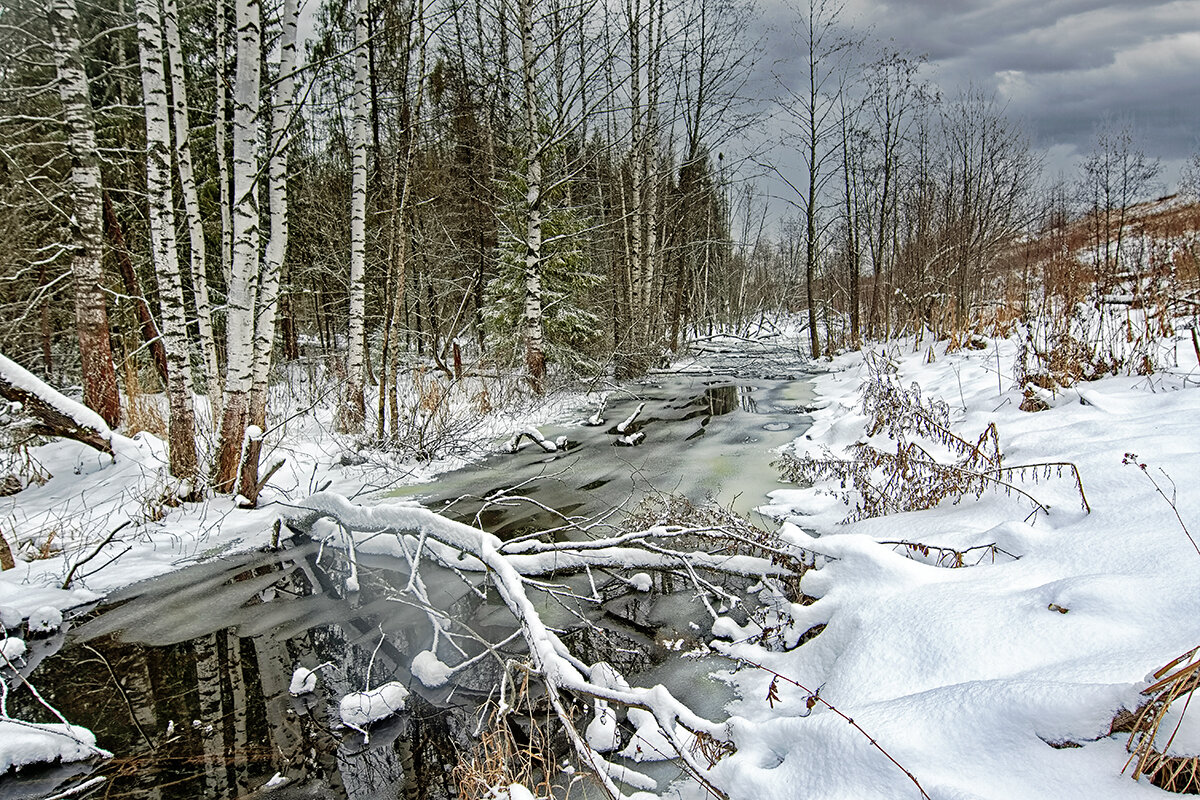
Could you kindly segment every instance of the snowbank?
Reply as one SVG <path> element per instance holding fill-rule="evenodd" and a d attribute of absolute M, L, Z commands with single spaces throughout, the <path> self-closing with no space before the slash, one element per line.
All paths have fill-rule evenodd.
<path fill-rule="evenodd" d="M 1192 361 L 1170 375 L 1111 378 L 1069 390 L 1054 408 L 1033 414 L 1018 410 L 1022 395 L 1010 385 L 1015 347 L 1002 341 L 985 350 L 944 354 L 925 364 L 926 346 L 899 356 L 901 382 L 947 401 L 954 431 L 973 441 L 989 423 L 996 423 L 1005 465 L 1066 461 L 1077 464 L 1093 513 L 1082 511 L 1073 480 L 1028 475 L 1020 486 L 1051 509 L 1037 514 L 1019 495 L 993 490 L 928 509 L 842 524 L 856 499 L 835 481 L 773 492 L 765 510 L 783 521 L 782 537 L 814 556 L 820 568 L 805 573 L 800 589 L 814 601 L 781 610 L 782 641 L 796 649 L 782 653 L 760 646 L 762 626 L 718 623 L 719 648 L 749 665 L 723 676 L 741 693 L 730 722 L 739 750 L 716 765 L 721 781 L 735 798 L 919 797 L 922 791 L 862 734 L 820 701 L 829 702 L 867 732 L 935 798 L 1125 798 L 1161 796 L 1160 791 L 1123 775 L 1127 734 L 1109 735 L 1115 712 L 1138 707 L 1147 674 L 1200 642 L 1200 559 L 1167 501 L 1147 478 L 1154 477 L 1194 529 L 1200 529 L 1200 494 L 1189 489 L 1200 468 L 1200 394 Z M 867 440 L 858 392 L 865 375 L 860 354 L 837 358 L 834 372 L 817 380 L 825 403 L 808 434 L 792 446 L 797 453 L 848 454 L 850 445 Z M 965 552 L 967 568 L 936 566 L 937 554 Z M 883 432 L 872 443 L 882 450 L 896 449 Z M 1148 471 L 1122 463 L 1134 451 Z"/>
<path fill-rule="evenodd" d="M 61 724 L 37 724 L 4 718 L 0 718 L 0 776 L 12 769 L 17 769 L 37 763 L 58 761 L 65 762 L 80 761 L 94 756 L 111 757 L 110 753 L 96 747 L 94 734 L 84 728 Z"/>

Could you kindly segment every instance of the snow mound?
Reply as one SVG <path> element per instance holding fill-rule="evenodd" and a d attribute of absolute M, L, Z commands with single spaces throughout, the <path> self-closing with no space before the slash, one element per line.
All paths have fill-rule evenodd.
<path fill-rule="evenodd" d="M 87 729 L 73 725 L 32 723 L 4 718 L 0 720 L 0 776 L 13 768 L 20 769 L 31 764 L 60 761 L 65 763 L 83 760 L 96 755 L 108 758 L 111 754 L 95 746 L 95 736 Z"/>
<path fill-rule="evenodd" d="M 294 671 L 289 686 L 289 693 L 293 696 L 298 696 L 310 693 L 315 690 L 318 674 L 319 667 L 310 670 L 302 666 L 297 666 Z"/>
<path fill-rule="evenodd" d="M 412 659 L 411 672 L 423 685 L 429 688 L 435 688 L 443 685 L 448 681 L 452 674 L 451 668 L 443 662 L 430 650 L 423 650 Z"/>
<path fill-rule="evenodd" d="M 28 617 L 28 628 L 31 633 L 52 633 L 61 627 L 63 620 L 62 612 L 52 606 L 44 606 L 37 609 Z"/>
<path fill-rule="evenodd" d="M 26 652 L 26 644 L 22 639 L 15 637 L 9 637 L 0 642 L 0 653 L 4 662 L 10 663 L 24 656 Z"/>
<path fill-rule="evenodd" d="M 601 753 L 613 751 L 619 746 L 620 737 L 615 714 L 605 701 L 596 701 L 594 717 L 587 727 L 585 733 L 585 738 L 588 744 L 593 750 Z"/>
<path fill-rule="evenodd" d="M 396 713 L 404 708 L 409 692 L 400 682 L 389 682 L 375 689 L 365 692 L 358 692 L 347 694 L 342 698 L 339 708 L 341 720 L 347 726 L 360 729 Z"/>

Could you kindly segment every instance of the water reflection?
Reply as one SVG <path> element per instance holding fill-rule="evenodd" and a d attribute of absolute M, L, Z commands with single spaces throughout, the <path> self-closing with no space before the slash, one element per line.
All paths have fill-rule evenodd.
<path fill-rule="evenodd" d="M 496 660 L 484 660 L 440 690 L 424 690 L 408 672 L 412 655 L 430 646 L 429 627 L 423 613 L 395 601 L 409 578 L 393 561 L 361 558 L 361 592 L 346 596 L 340 562 L 310 542 L 279 553 L 250 554 L 188 569 L 118 593 L 104 607 L 77 621 L 62 651 L 39 666 L 34 679 L 41 692 L 71 720 L 96 732 L 99 745 L 118 755 L 97 768 L 108 780 L 103 795 L 113 798 L 228 798 L 258 795 L 275 775 L 288 782 L 269 791 L 272 798 L 456 797 L 451 772 L 474 742 L 480 708 L 501 673 Z M 747 514 L 776 479 L 769 450 L 792 439 L 807 392 L 806 384 L 785 378 L 758 380 L 753 387 L 678 376 L 646 384 L 613 399 L 607 412 L 613 425 L 647 402 L 636 426 L 647 434 L 644 446 L 618 451 L 605 427 L 543 430 L 552 439 L 565 433 L 579 446 L 549 457 L 538 449 L 497 457 L 440 478 L 428 503 L 504 537 L 563 526 L 565 516 L 594 518 L 652 491 L 679 492 L 698 502 L 711 498 Z M 563 636 L 630 676 L 662 658 L 655 638 L 691 636 L 700 625 L 683 605 L 643 608 L 638 597 L 606 596 L 601 627 L 620 636 L 592 642 L 594 627 L 582 626 Z M 337 702 L 344 694 L 397 679 L 414 691 L 405 713 L 373 727 L 369 746 L 356 734 L 336 730 Z M 499 641 L 513 628 L 508 610 L 485 603 L 448 572 L 442 581 L 425 576 L 435 605 L 469 624 L 484 640 Z M 43 797 L 94 765 L 71 765 L 51 773 L 31 771 L 0 779 L 0 798 Z M 293 699 L 286 691 L 297 663 L 310 668 L 326 661 L 316 695 Z M 13 716 L 48 722 L 47 712 L 19 691 L 8 702 Z M 708 695 L 719 707 L 725 700 L 703 679 L 704 665 L 692 661 L 697 709 Z M 547 623 L 568 630 L 579 621 L 561 608 L 545 608 Z M 483 499 L 512 486 L 529 501 L 493 502 Z"/>
<path fill-rule="evenodd" d="M 758 411 L 751 387 L 727 384 L 709 388 L 705 390 L 703 397 L 707 402 L 709 415 L 724 415 L 738 409 L 752 414 Z"/>
<path fill-rule="evenodd" d="M 94 731 L 99 745 L 118 755 L 96 771 L 109 779 L 104 791 L 107 798 L 224 798 L 251 795 L 273 779 L 290 783 L 271 790 L 271 797 L 454 797 L 450 776 L 460 746 L 468 741 L 479 697 L 491 678 L 478 671 L 460 686 L 426 697 L 414 694 L 404 715 L 373 727 L 369 747 L 359 735 L 335 730 L 338 699 L 348 692 L 396 678 L 413 685 L 404 654 L 424 645 L 413 633 L 412 616 L 385 599 L 395 588 L 387 570 L 363 570 L 364 590 L 357 598 L 330 596 L 335 584 L 318 560 L 319 548 L 311 543 L 281 554 L 250 556 L 233 565 L 212 568 L 201 582 L 210 587 L 208 605 L 224 609 L 226 624 L 187 640 L 171 635 L 169 626 L 138 623 L 141 610 L 173 619 L 177 612 L 163 587 L 119 599 L 113 608 L 95 612 L 69 634 L 67 646 L 40 666 L 34 679 L 41 693 L 69 719 Z M 294 665 L 327 662 L 317 694 L 294 699 L 287 691 Z M 28 774 L 0 782 L 0 797 L 45 796 L 46 777 Z M 21 692 L 9 699 L 13 716 L 47 722 L 47 712 Z M 343 622 L 328 622 L 329 605 L 336 606 Z M 259 590 L 245 599 L 244 584 Z M 271 620 L 267 630 L 255 617 Z M 129 624 L 123 635 L 111 629 Z"/>

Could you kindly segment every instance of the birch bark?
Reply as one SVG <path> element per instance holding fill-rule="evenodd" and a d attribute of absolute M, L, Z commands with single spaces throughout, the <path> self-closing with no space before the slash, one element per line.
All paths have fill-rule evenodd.
<path fill-rule="evenodd" d="M 74 212 L 70 221 L 73 248 L 71 265 L 85 404 L 97 412 L 111 428 L 120 423 L 120 402 L 109 337 L 107 309 L 102 288 L 102 200 L 101 175 L 88 82 L 82 57 L 75 0 L 50 0 L 48 16 L 53 33 L 59 93 L 64 109 L 72 167 L 69 180 L 72 188 Z"/>
<path fill-rule="evenodd" d="M 216 31 L 215 36 L 215 83 L 216 89 L 214 123 L 214 131 L 220 193 L 221 219 L 221 250 L 220 257 L 223 279 L 226 287 L 230 285 L 232 265 L 232 245 L 233 241 L 231 187 L 227 148 L 228 142 L 228 117 L 229 95 L 226 81 L 228 54 L 227 32 L 228 28 L 228 11 L 227 0 L 215 0 Z"/>
<path fill-rule="evenodd" d="M 167 96 L 164 72 L 162 29 L 162 15 L 158 0 L 137 0 L 139 52 L 147 134 L 146 156 L 151 248 L 158 283 L 162 335 L 168 363 L 168 382 L 167 389 L 169 408 L 168 435 L 169 468 L 173 476 L 188 481 L 196 476 L 197 466 L 191 368 L 187 353 L 186 327 L 183 291 L 175 234 L 174 204 L 172 199 L 170 140 Z"/>
<path fill-rule="evenodd" d="M 352 138 L 351 239 L 347 355 L 347 385 L 339 425 L 343 432 L 361 432 L 365 418 L 364 384 L 365 266 L 365 234 L 366 212 L 368 100 L 367 0 L 355 0 L 355 47 Z"/>
<path fill-rule="evenodd" d="M 537 117 L 536 66 L 533 38 L 532 0 L 520 0 L 518 9 L 521 34 L 523 94 L 526 132 L 526 207 L 525 297 L 524 302 L 526 365 L 527 376 L 534 391 L 540 394 L 544 391 L 545 363 L 541 276 L 542 248 L 542 156 Z"/>
<path fill-rule="evenodd" d="M 238 35 L 234 106 L 233 143 L 233 248 L 227 299 L 227 363 L 222 421 L 213 479 L 217 492 L 233 492 L 237 480 L 247 422 L 253 375 L 253 335 L 255 296 L 254 282 L 257 275 L 261 234 L 257 196 L 257 178 L 260 160 L 258 149 L 261 67 L 261 6 L 259 0 L 236 0 L 236 18 Z"/>
<path fill-rule="evenodd" d="M 249 422 L 263 431 L 266 426 L 267 393 L 282 270 L 288 242 L 287 154 L 289 146 L 289 131 L 295 99 L 296 48 L 299 4 L 296 0 L 285 0 L 283 15 L 283 36 L 280 47 L 279 77 L 276 86 L 277 95 L 272 110 L 270 148 L 267 169 L 268 177 L 269 233 L 258 285 L 254 322 L 252 375 L 249 408 Z M 256 503 L 260 489 L 258 475 L 262 441 L 261 436 L 249 440 L 242 464 L 240 494 L 251 504 Z"/>
<path fill-rule="evenodd" d="M 190 128 L 185 74 L 179 30 L 177 0 L 163 0 L 163 20 L 171 87 L 172 119 L 178 172 L 189 236 L 191 276 L 198 323 L 198 330 L 205 372 L 206 391 L 212 403 L 213 415 L 218 414 L 221 387 L 213 329 L 207 273 L 204 233 L 190 145 Z"/>

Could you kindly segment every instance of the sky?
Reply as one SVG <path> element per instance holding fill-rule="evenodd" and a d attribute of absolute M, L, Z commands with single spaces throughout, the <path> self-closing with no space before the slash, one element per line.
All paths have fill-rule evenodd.
<path fill-rule="evenodd" d="M 1200 0 L 1141 0 L 1135 3 L 1098 0 L 845 0 L 842 17 L 880 41 L 891 41 L 894 48 L 928 56 L 930 75 L 948 97 L 969 84 L 995 92 L 1045 157 L 1049 177 L 1072 178 L 1076 159 L 1089 151 L 1097 125 L 1107 118 L 1120 124 L 1131 120 L 1136 140 L 1147 155 L 1162 159 L 1162 191 L 1174 191 L 1182 162 L 1200 148 Z M 787 74 L 786 58 L 794 48 L 785 0 L 762 0 L 766 62 Z"/>

